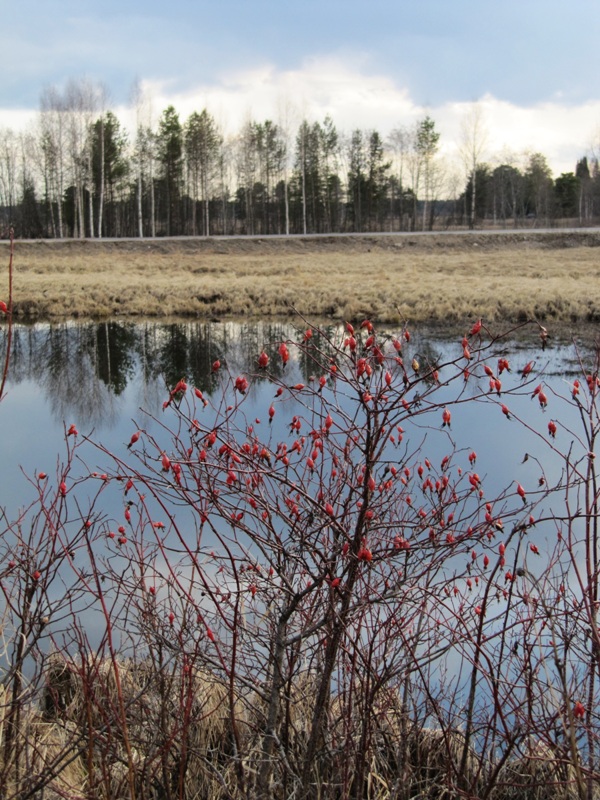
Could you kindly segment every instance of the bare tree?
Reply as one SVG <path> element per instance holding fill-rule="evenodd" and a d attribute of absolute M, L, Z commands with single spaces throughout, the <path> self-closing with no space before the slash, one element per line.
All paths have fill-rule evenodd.
<path fill-rule="evenodd" d="M 477 169 L 481 162 L 487 145 L 487 131 L 483 115 L 482 103 L 477 102 L 471 104 L 461 122 L 461 138 L 460 151 L 466 174 L 467 182 L 471 182 L 472 189 L 469 216 L 469 228 L 473 229 L 475 225 L 476 205 L 476 181 Z"/>
<path fill-rule="evenodd" d="M 148 185 L 150 196 L 150 229 L 152 238 L 156 235 L 154 182 L 155 134 L 153 130 L 153 117 L 152 98 L 144 92 L 139 81 L 136 81 L 131 92 L 131 101 L 135 109 L 136 125 L 136 134 L 133 157 L 136 166 L 137 180 L 136 204 L 137 232 L 140 238 L 144 237 L 143 208 L 144 181 Z"/>
<path fill-rule="evenodd" d="M 60 238 L 64 237 L 63 205 L 66 177 L 66 162 L 67 140 L 66 115 L 63 98 L 56 87 L 48 86 L 42 92 L 40 99 L 40 128 L 44 163 L 43 168 L 45 194 L 54 237 Z"/>
<path fill-rule="evenodd" d="M 278 119 L 278 127 L 280 134 L 282 149 L 282 160 L 283 170 L 284 192 L 285 224 L 285 234 L 290 235 L 289 191 L 289 175 L 291 166 L 290 159 L 293 155 L 292 138 L 292 128 L 297 119 L 297 112 L 287 98 L 279 102 Z"/>
<path fill-rule="evenodd" d="M 7 227 L 11 225 L 15 207 L 17 203 L 17 179 L 19 148 L 18 137 L 12 129 L 1 129 L 0 134 L 0 205 L 4 210 L 7 217 L 4 221 Z"/>
<path fill-rule="evenodd" d="M 94 233 L 93 196 L 92 185 L 92 126 L 100 105 L 100 100 L 104 92 L 88 80 L 73 80 L 68 83 L 64 93 L 64 105 L 67 115 L 69 156 L 72 168 L 75 218 L 74 227 L 79 237 L 83 239 L 87 227 L 89 234 L 93 239 Z M 84 209 L 85 192 L 88 196 L 88 213 L 87 226 Z"/>
<path fill-rule="evenodd" d="M 398 181 L 399 197 L 399 230 L 403 230 L 403 220 L 404 210 L 403 206 L 405 175 L 405 171 L 408 165 L 408 160 L 411 144 L 412 133 L 407 126 L 400 126 L 392 130 L 389 135 L 387 142 L 387 147 L 392 155 L 392 161 Z M 394 197 L 392 193 L 392 206 Z"/>
<path fill-rule="evenodd" d="M 101 85 L 98 88 L 98 103 L 100 111 L 99 124 L 100 162 L 100 177 L 98 191 L 97 237 L 102 239 L 105 187 L 105 110 L 107 99 L 107 91 L 105 86 Z"/>

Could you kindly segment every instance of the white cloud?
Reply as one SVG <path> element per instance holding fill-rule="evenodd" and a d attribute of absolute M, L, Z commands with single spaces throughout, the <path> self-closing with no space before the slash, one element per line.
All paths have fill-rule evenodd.
<path fill-rule="evenodd" d="M 280 109 L 287 105 L 296 119 L 322 120 L 329 113 L 339 129 L 349 131 L 355 127 L 376 128 L 383 133 L 400 124 L 405 124 L 417 119 L 422 110 L 413 103 L 406 90 L 397 87 L 389 77 L 363 74 L 354 64 L 350 66 L 337 57 L 307 60 L 301 69 L 279 71 L 271 64 L 262 64 L 250 70 L 224 73 L 218 85 L 198 87 L 188 92 L 170 93 L 168 83 L 144 82 L 143 88 L 153 99 L 153 107 L 160 110 L 171 102 L 184 120 L 192 111 L 207 107 L 229 133 L 235 133 L 249 116 L 258 120 L 270 118 L 277 121 L 280 116 Z"/>
<path fill-rule="evenodd" d="M 299 70 L 280 71 L 270 64 L 264 64 L 248 71 L 225 73 L 218 84 L 179 94 L 170 94 L 166 84 L 145 84 L 148 91 L 154 95 L 154 108 L 160 110 L 171 102 L 185 119 L 192 111 L 207 107 L 228 133 L 235 133 L 249 116 L 259 120 L 270 118 L 277 121 L 282 107 L 287 103 L 296 119 L 322 120 L 329 113 L 339 130 L 349 132 L 354 128 L 375 128 L 385 137 L 394 127 L 410 125 L 427 114 L 433 118 L 441 135 L 442 151 L 450 158 L 457 158 L 461 123 L 469 108 L 470 103 L 449 103 L 436 107 L 422 107 L 413 102 L 406 89 L 399 86 L 388 76 L 367 74 L 361 68 L 367 59 L 335 57 L 307 60 Z M 555 175 L 574 170 L 577 159 L 589 151 L 600 125 L 600 102 L 569 105 L 556 101 L 528 107 L 515 105 L 488 94 L 480 100 L 488 143 L 486 157 L 492 161 L 506 150 L 519 155 L 527 151 L 537 151 L 545 155 Z"/>
<path fill-rule="evenodd" d="M 263 63 L 250 70 L 234 70 L 222 73 L 218 81 L 186 91 L 175 91 L 172 83 L 143 81 L 142 88 L 151 101 L 155 122 L 169 103 L 175 107 L 184 121 L 192 111 L 206 107 L 215 117 L 226 133 L 235 134 L 246 119 L 281 121 L 283 109 L 287 107 L 287 115 L 293 129 L 302 118 L 321 121 L 330 113 L 339 131 L 348 133 L 355 128 L 375 128 L 385 137 L 394 127 L 411 125 L 429 113 L 441 134 L 442 153 L 450 160 L 458 161 L 461 122 L 469 108 L 469 103 L 452 102 L 435 107 L 426 107 L 416 104 L 405 89 L 388 76 L 367 73 L 367 56 L 339 54 L 335 56 L 307 59 L 299 69 L 280 70 L 270 63 Z M 488 137 L 486 159 L 492 162 L 505 150 L 518 155 L 528 151 L 538 151 L 545 155 L 555 175 L 574 170 L 577 159 L 589 151 L 594 139 L 598 142 L 600 122 L 600 101 L 566 105 L 558 100 L 529 107 L 515 105 L 488 94 L 479 100 Z M 35 118 L 35 112 L 0 110 L 0 125 L 21 129 Z M 123 107 L 115 109 L 126 126 L 133 128 L 134 116 L 131 110 Z"/>
<path fill-rule="evenodd" d="M 545 156 L 555 175 L 575 170 L 576 161 L 598 144 L 598 128 L 600 121 L 600 101 L 574 106 L 555 102 L 523 107 L 499 100 L 487 94 L 480 102 L 483 120 L 487 135 L 485 159 L 494 164 L 502 154 L 512 154 L 518 157 L 528 152 L 540 152 Z M 469 109 L 469 103 L 455 103 L 442 106 L 433 115 L 447 142 L 447 152 L 450 157 L 456 157 L 460 141 L 460 125 Z"/>
<path fill-rule="evenodd" d="M 4 109 L 0 108 L 0 128 L 8 128 L 17 131 L 24 131 L 34 126 L 37 116 L 37 110 L 21 109 Z"/>

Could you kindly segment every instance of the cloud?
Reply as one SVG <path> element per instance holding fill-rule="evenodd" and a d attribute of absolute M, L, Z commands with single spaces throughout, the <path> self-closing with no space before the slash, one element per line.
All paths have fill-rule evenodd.
<path fill-rule="evenodd" d="M 171 95 L 168 84 L 147 83 L 145 88 L 154 98 L 154 108 L 161 109 L 172 103 L 184 119 L 193 111 L 207 107 L 228 133 L 235 133 L 249 116 L 260 121 L 269 118 L 277 121 L 286 103 L 296 119 L 322 120 L 328 113 L 340 131 L 350 132 L 354 128 L 375 128 L 385 137 L 395 127 L 412 125 L 427 114 L 433 118 L 441 135 L 442 151 L 451 159 L 458 159 L 461 124 L 471 104 L 463 102 L 446 103 L 435 107 L 425 107 L 414 102 L 406 88 L 398 85 L 388 76 L 368 74 L 363 68 L 368 59 L 354 56 L 351 60 L 342 56 L 309 59 L 297 70 L 278 70 L 271 64 L 265 63 L 250 70 L 223 72 L 217 83 Z M 540 152 L 545 155 L 555 174 L 574 170 L 577 159 L 589 151 L 600 125 L 600 101 L 566 105 L 557 100 L 526 107 L 513 104 L 487 93 L 479 102 L 487 135 L 486 159 L 492 162 L 504 152 Z"/>
<path fill-rule="evenodd" d="M 7 128 L 16 131 L 24 131 L 34 126 L 37 118 L 38 110 L 26 109 L 22 109 L 0 108 L 0 129 Z"/>
<path fill-rule="evenodd" d="M 499 100 L 491 95 L 486 95 L 480 102 L 487 143 L 483 159 L 493 164 L 503 155 L 517 157 L 533 152 L 542 153 L 547 159 L 555 175 L 575 170 L 576 161 L 598 144 L 598 128 L 600 121 L 600 101 L 565 105 L 558 101 L 538 104 L 526 107 Z M 448 143 L 448 156 L 457 158 L 461 135 L 459 126 L 469 110 L 469 103 L 452 103 L 440 107 L 434 116 Z"/>
<path fill-rule="evenodd" d="M 295 69 L 280 69 L 265 60 L 250 69 L 232 69 L 223 72 L 214 80 L 183 91 L 172 81 L 142 81 L 144 95 L 151 100 L 155 124 L 167 105 L 174 105 L 183 122 L 192 112 L 208 108 L 227 135 L 234 135 L 247 119 L 282 121 L 285 112 L 293 130 L 303 117 L 311 121 L 322 121 L 328 113 L 340 132 L 349 133 L 355 128 L 377 129 L 384 138 L 396 127 L 413 125 L 427 114 L 433 118 L 441 135 L 441 150 L 448 160 L 458 163 L 462 121 L 469 110 L 470 103 L 454 102 L 428 107 L 416 103 L 406 88 L 388 76 L 369 72 L 371 61 L 367 54 L 339 52 L 334 56 L 309 58 Z M 486 160 L 493 164 L 505 151 L 519 156 L 526 152 L 540 152 L 545 155 L 555 175 L 574 170 L 577 159 L 589 151 L 600 125 L 600 101 L 566 105 L 557 97 L 552 101 L 529 106 L 520 106 L 487 94 L 479 100 L 487 136 Z M 0 110 L 0 124 L 20 129 L 35 117 L 35 112 Z M 115 109 L 124 124 L 132 130 L 136 125 L 132 109 L 123 106 Z"/>
<path fill-rule="evenodd" d="M 143 81 L 143 91 L 153 99 L 153 106 L 159 110 L 172 103 L 184 119 L 193 111 L 206 107 L 221 123 L 227 132 L 234 134 L 248 117 L 259 120 L 270 119 L 277 121 L 286 105 L 299 122 L 303 117 L 312 121 L 321 120 L 329 113 L 340 130 L 364 127 L 388 130 L 401 123 L 417 118 L 419 110 L 411 100 L 406 90 L 397 87 L 389 77 L 368 75 L 338 58 L 309 59 L 299 69 L 277 70 L 272 64 L 264 63 L 249 69 L 222 73 L 218 82 L 212 85 L 198 86 L 185 91 L 172 91 L 170 82 Z"/>

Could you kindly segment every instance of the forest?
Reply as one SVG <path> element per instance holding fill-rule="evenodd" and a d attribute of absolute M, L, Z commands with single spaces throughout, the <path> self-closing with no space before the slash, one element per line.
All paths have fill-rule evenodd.
<path fill-rule="evenodd" d="M 85 80 L 70 81 L 63 89 L 48 87 L 42 91 L 36 127 L 23 133 L 0 127 L 0 236 L 13 227 L 17 238 L 74 238 L 296 234 L 439 230 L 454 228 L 595 225 L 600 217 L 600 170 L 596 155 L 582 155 L 572 171 L 554 178 L 545 156 L 540 152 L 502 153 L 484 160 L 485 132 L 478 107 L 464 123 L 457 164 L 449 164 L 441 152 L 441 134 L 429 115 L 411 125 L 400 125 L 384 136 L 370 127 L 341 132 L 329 115 L 322 121 L 302 120 L 298 122 L 248 119 L 234 135 L 226 137 L 207 108 L 183 118 L 173 106 L 165 108 L 154 123 L 141 96 L 135 104 L 135 131 L 128 130 L 109 106 L 103 89 Z"/>

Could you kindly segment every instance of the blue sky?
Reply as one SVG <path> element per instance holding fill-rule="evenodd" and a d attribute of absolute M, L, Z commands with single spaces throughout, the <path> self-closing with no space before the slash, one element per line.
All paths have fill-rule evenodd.
<path fill-rule="evenodd" d="M 44 85 L 62 86 L 68 79 L 83 77 L 106 84 L 113 106 L 125 110 L 136 77 L 152 97 L 157 112 L 172 101 L 184 118 L 192 109 L 207 106 L 231 131 L 247 116 L 276 118 L 284 102 L 294 107 L 295 115 L 318 119 L 330 112 L 339 128 L 375 127 L 385 136 L 394 126 L 410 124 L 428 112 L 436 121 L 449 154 L 458 139 L 461 118 L 471 102 L 481 101 L 490 135 L 489 150 L 541 150 L 556 170 L 575 168 L 571 161 L 589 150 L 600 129 L 600 3 L 596 0 L 502 0 L 304 0 L 300 4 L 281 0 L 120 0 L 51 0 L 22 0 L 3 9 L 2 92 L 0 96 L 0 126 L 13 126 L 37 108 Z"/>

